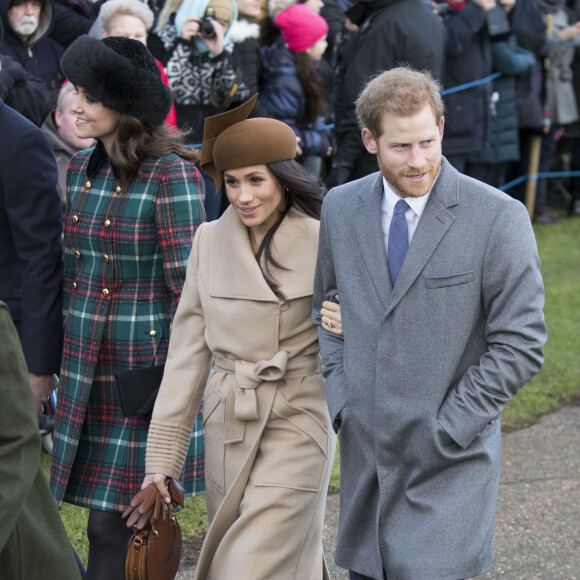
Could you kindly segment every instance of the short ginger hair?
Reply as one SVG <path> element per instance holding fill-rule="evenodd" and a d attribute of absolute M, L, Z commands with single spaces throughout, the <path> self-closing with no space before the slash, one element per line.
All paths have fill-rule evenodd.
<path fill-rule="evenodd" d="M 356 101 L 356 112 L 360 128 L 367 128 L 375 138 L 379 138 L 383 132 L 382 121 L 385 113 L 392 113 L 405 117 L 409 117 L 418 113 L 428 104 L 431 108 L 438 125 L 443 117 L 444 106 L 441 94 L 441 86 L 428 71 L 419 71 L 405 66 L 391 69 L 378 75 L 367 84 Z"/>

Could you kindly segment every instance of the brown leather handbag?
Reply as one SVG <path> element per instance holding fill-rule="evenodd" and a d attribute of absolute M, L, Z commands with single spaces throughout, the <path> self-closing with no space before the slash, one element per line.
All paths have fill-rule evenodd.
<path fill-rule="evenodd" d="M 134 531 L 129 542 L 125 565 L 125 574 L 126 580 L 173 580 L 178 570 L 181 556 L 182 542 L 181 529 L 175 515 L 175 509 L 179 506 L 184 507 L 184 492 L 178 481 L 167 478 L 168 488 L 171 499 L 171 503 L 165 503 L 156 486 L 152 483 L 135 495 L 129 506 L 121 516 L 127 519 L 127 527 L 132 527 Z"/>

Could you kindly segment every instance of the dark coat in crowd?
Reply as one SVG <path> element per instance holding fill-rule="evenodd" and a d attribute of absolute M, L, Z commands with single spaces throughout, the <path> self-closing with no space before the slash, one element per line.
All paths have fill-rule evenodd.
<path fill-rule="evenodd" d="M 3 24 L 4 32 L 4 38 L 0 46 L 0 54 L 6 55 L 18 62 L 29 72 L 34 76 L 44 81 L 48 90 L 47 97 L 48 99 L 51 95 L 55 97 L 64 80 L 60 64 L 61 58 L 65 49 L 47 35 L 52 27 L 53 15 L 53 5 L 51 0 L 45 0 L 42 5 L 38 28 L 29 41 L 25 42 L 12 28 L 9 22 L 8 15 L 10 0 L 0 0 L 0 18 Z"/>
<path fill-rule="evenodd" d="M 333 167 L 333 173 L 339 166 L 346 178 L 338 179 L 340 183 L 377 170 L 376 157 L 369 154 L 364 147 L 354 111 L 354 103 L 365 84 L 375 75 L 383 71 L 405 64 L 420 70 L 428 69 L 439 80 L 442 76 L 444 61 L 444 46 L 445 32 L 442 24 L 424 0 L 376 0 L 372 2 L 360 2 L 347 12 L 351 20 L 359 26 L 359 30 L 351 35 L 343 44 L 340 50 L 338 70 L 336 74 L 335 95 L 335 133 L 337 141 L 337 150 Z"/>
<path fill-rule="evenodd" d="M 260 99 L 261 103 L 272 117 L 290 125 L 301 140 L 299 145 L 303 152 L 304 156 L 324 156 L 330 144 L 328 131 L 325 127 L 323 119 L 319 116 L 313 124 L 306 119 L 306 100 L 304 91 L 298 77 L 294 57 L 280 37 L 272 46 L 265 46 L 261 48 L 262 62 L 262 76 L 260 86 Z"/>
<path fill-rule="evenodd" d="M 523 74 L 530 70 L 536 62 L 536 56 L 529 51 L 518 46 L 514 34 L 505 40 L 494 42 L 492 48 L 494 71 L 501 72 L 503 75 L 493 81 L 493 95 L 498 96 L 494 99 L 490 119 L 490 127 L 488 143 L 484 149 L 469 156 L 469 163 L 495 164 L 518 160 L 520 156 L 518 130 L 516 102 L 516 76 Z"/>
<path fill-rule="evenodd" d="M 75 39 L 84 34 L 88 34 L 94 21 L 98 15 L 100 7 L 104 0 L 98 0 L 94 2 L 90 0 L 54 0 L 54 15 L 53 26 L 49 33 L 49 37 L 53 39 L 64 47 L 68 47 Z"/>
<path fill-rule="evenodd" d="M 328 45 L 324 56 L 328 62 L 332 62 L 335 48 L 340 42 L 346 17 L 345 11 L 339 0 L 325 0 L 322 8 L 320 14 L 326 21 L 329 27 L 327 38 Z"/>
<path fill-rule="evenodd" d="M 261 73 L 260 36 L 260 27 L 258 23 L 252 23 L 242 18 L 240 18 L 233 23 L 230 33 L 229 39 L 233 44 L 237 62 L 242 72 L 242 79 L 249 91 L 249 95 L 251 96 L 258 92 Z M 269 117 L 268 111 L 262 106 L 260 101 L 258 101 L 251 112 L 251 117 Z"/>
<path fill-rule="evenodd" d="M 467 0 L 465 7 L 459 12 L 451 12 L 443 19 L 447 35 L 444 89 L 449 89 L 488 77 L 492 72 L 491 38 L 488 34 L 486 12 L 472 0 Z M 445 96 L 445 129 L 443 141 L 443 155 L 460 155 L 481 151 L 487 144 L 490 110 L 491 84 L 488 82 Z"/>
<path fill-rule="evenodd" d="M 34 123 L 35 125 L 40 126 L 50 107 L 46 100 L 46 88 L 44 82 L 27 72 L 20 64 L 10 57 L 5 55 L 0 55 L 0 99 Z M 2 24 L 0 20 L 0 43 L 2 36 Z"/>
<path fill-rule="evenodd" d="M 7 580 L 41 580 L 46 579 L 75 580 L 81 577 L 64 527 L 46 481 L 40 462 L 41 443 L 38 428 L 38 421 L 31 391 L 28 384 L 28 373 L 20 344 L 6 305 L 0 301 L 0 334 L 2 341 L 0 352 L 0 394 L 2 401 L 0 408 L 0 480 L 2 486 L 0 498 L 0 576 Z"/>
<path fill-rule="evenodd" d="M 7 303 L 20 336 L 29 371 L 43 374 L 59 373 L 62 342 L 61 289 L 62 271 L 62 251 L 61 242 L 62 226 L 61 203 L 56 189 L 57 170 L 50 143 L 38 128 L 0 100 L 0 299 Z"/>

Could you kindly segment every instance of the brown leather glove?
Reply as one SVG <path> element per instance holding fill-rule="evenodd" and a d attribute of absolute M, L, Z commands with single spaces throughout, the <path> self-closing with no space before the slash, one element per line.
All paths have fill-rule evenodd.
<path fill-rule="evenodd" d="M 165 520 L 168 516 L 168 510 L 164 509 L 164 502 L 154 483 L 152 483 L 136 494 L 131 501 L 129 506 L 122 515 L 123 519 L 127 519 L 126 526 L 129 528 L 135 528 L 138 530 L 144 530 L 149 524 L 153 525 L 160 519 Z M 179 482 L 172 478 L 168 478 L 166 482 L 171 499 L 171 504 L 174 509 L 184 506 L 184 492 L 183 488 Z"/>

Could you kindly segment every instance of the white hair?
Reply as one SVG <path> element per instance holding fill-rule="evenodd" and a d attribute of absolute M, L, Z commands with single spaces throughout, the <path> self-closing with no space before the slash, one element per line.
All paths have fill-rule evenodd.
<path fill-rule="evenodd" d="M 109 0 L 101 6 L 99 14 L 102 26 L 105 32 L 109 33 L 112 27 L 112 23 L 116 17 L 128 15 L 140 19 L 144 24 L 147 31 L 152 27 L 154 19 L 154 14 L 148 6 L 139 0 Z"/>

